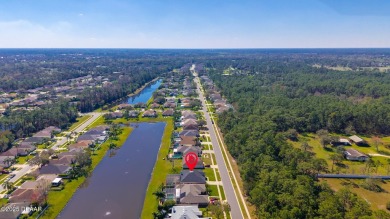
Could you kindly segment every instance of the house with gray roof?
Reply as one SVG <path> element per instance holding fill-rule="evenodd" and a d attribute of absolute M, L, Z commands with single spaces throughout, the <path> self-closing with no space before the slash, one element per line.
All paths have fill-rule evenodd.
<path fill-rule="evenodd" d="M 206 183 L 206 179 L 205 175 L 203 171 L 196 170 L 192 171 L 187 170 L 183 170 L 180 174 L 180 183 L 187 184 L 204 184 Z"/>
<path fill-rule="evenodd" d="M 210 219 L 202 217 L 202 213 L 197 206 L 173 206 L 171 210 L 170 217 L 172 219 Z"/>

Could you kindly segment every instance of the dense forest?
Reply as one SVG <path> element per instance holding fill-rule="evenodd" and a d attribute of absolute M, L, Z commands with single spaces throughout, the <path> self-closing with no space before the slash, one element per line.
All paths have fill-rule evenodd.
<path fill-rule="evenodd" d="M 18 138 L 27 137 L 49 126 L 56 126 L 62 128 L 64 128 L 68 126 L 72 123 L 76 121 L 77 115 L 78 113 L 76 108 L 72 106 L 66 101 L 60 100 L 58 102 L 42 106 L 42 107 L 31 111 L 19 110 L 6 112 L 5 116 L 0 118 L 0 140 L 0 150 L 3 151 L 12 146 L 13 140 Z"/>
<path fill-rule="evenodd" d="M 338 71 L 310 66 L 313 59 L 291 54 L 289 62 L 285 60 L 284 55 L 276 56 L 271 55 L 234 60 L 216 59 L 206 62 L 205 69 L 230 103 L 233 103 L 235 109 L 219 115 L 218 124 L 222 131 L 229 150 L 238 163 L 244 183 L 245 190 L 250 202 L 256 207 L 256 213 L 259 218 L 389 218 L 385 211 L 372 212 L 366 201 L 358 197 L 346 188 L 334 193 L 326 184 L 317 181 L 316 174 L 325 171 L 327 167 L 326 160 L 314 158 L 310 152 L 294 148 L 286 141 L 286 130 L 295 129 L 299 132 L 315 132 L 322 129 L 338 133 L 381 134 L 390 135 L 390 86 L 390 78 L 388 74 L 371 71 Z M 225 69 L 230 69 L 228 75 Z M 333 62 L 340 63 L 339 59 Z"/>

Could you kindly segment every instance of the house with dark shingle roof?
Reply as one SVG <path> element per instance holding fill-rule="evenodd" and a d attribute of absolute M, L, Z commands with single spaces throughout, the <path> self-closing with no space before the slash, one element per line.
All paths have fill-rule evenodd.
<path fill-rule="evenodd" d="M 174 110 L 172 109 L 168 109 L 166 110 L 161 114 L 164 116 L 173 116 L 174 114 Z"/>
<path fill-rule="evenodd" d="M 206 179 L 205 175 L 203 171 L 196 170 L 192 171 L 187 170 L 183 170 L 180 174 L 180 183 L 185 184 L 204 184 L 206 183 Z"/>
<path fill-rule="evenodd" d="M 157 117 L 157 112 L 155 110 L 149 109 L 150 110 L 146 110 L 143 114 L 142 116 L 145 117 Z"/>
<path fill-rule="evenodd" d="M 180 135 L 178 136 L 187 136 L 185 137 L 189 136 L 194 137 L 199 137 L 200 135 L 199 136 L 199 131 L 197 130 L 184 130 L 178 134 Z"/>

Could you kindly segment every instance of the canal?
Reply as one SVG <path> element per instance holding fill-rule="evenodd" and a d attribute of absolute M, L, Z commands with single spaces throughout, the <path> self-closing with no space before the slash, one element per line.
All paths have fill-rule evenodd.
<path fill-rule="evenodd" d="M 85 186 L 78 189 L 62 212 L 57 218 L 68 219 L 82 218 L 89 219 L 111 218 L 120 219 L 124 218 L 129 219 L 136 219 L 140 218 L 147 187 L 156 161 L 164 130 L 165 123 L 160 122 L 158 123 L 138 123 L 122 147 L 116 150 L 114 156 L 108 151 L 106 155 L 98 165 L 88 179 Z"/>
<path fill-rule="evenodd" d="M 161 79 L 158 80 L 150 84 L 144 88 L 141 92 L 136 95 L 132 96 L 127 99 L 127 103 L 130 104 L 142 103 L 146 103 L 152 96 L 153 92 L 161 85 L 162 81 Z"/>

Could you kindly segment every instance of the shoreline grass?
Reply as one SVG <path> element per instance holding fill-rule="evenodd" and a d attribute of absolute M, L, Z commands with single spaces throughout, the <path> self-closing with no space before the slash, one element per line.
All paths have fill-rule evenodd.
<path fill-rule="evenodd" d="M 157 210 L 158 205 L 158 201 L 153 194 L 159 186 L 165 182 L 165 177 L 169 174 L 172 167 L 170 162 L 165 158 L 168 154 L 171 143 L 171 135 L 174 129 L 174 124 L 172 118 L 156 118 L 150 119 L 140 118 L 141 122 L 166 122 L 166 125 L 164 131 L 160 148 L 158 153 L 157 158 L 145 196 L 144 203 L 141 216 L 142 219 L 147 219 L 152 218 L 152 214 Z"/>

